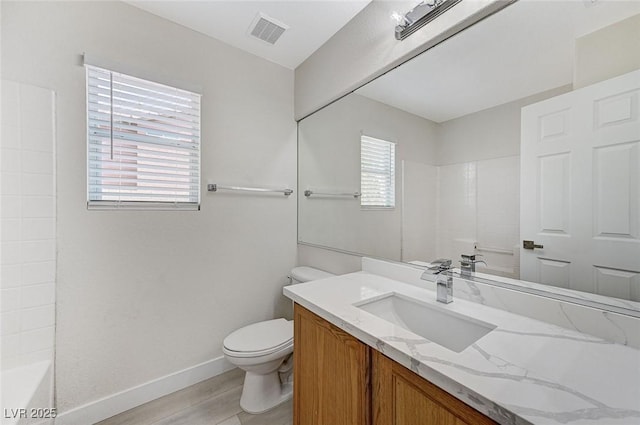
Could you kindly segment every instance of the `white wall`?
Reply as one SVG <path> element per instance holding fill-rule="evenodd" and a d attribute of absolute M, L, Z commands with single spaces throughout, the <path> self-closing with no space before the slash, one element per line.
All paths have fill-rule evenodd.
<path fill-rule="evenodd" d="M 296 261 L 296 196 L 252 196 L 224 193 L 203 193 L 201 212 L 149 211 L 86 211 L 85 76 L 78 56 L 84 52 L 141 70 L 145 77 L 181 81 L 202 87 L 202 183 L 296 186 L 296 128 L 293 119 L 293 72 L 120 2 L 2 2 L 2 77 L 49 88 L 57 92 L 58 245 L 56 391 L 59 411 L 64 411 L 222 355 L 221 342 L 230 331 L 251 322 L 277 316 L 289 306 L 281 293 L 288 272 Z"/>
<path fill-rule="evenodd" d="M 359 255 L 351 255 L 322 248 L 305 245 L 298 245 L 298 260 L 301 265 L 311 264 L 315 267 L 321 270 L 336 274 L 345 274 L 362 270 L 362 257 Z"/>
<path fill-rule="evenodd" d="M 42 361 L 52 361 L 54 352 L 56 231 L 55 227 L 54 110 L 54 95 L 52 91 L 30 85 L 3 80 L 0 86 L 2 98 L 1 117 L 2 127 L 0 156 L 1 160 L 0 178 L 2 182 L 0 208 L 1 259 L 0 298 L 2 302 L 0 307 L 1 343 L 2 348 L 1 369 L 5 370 Z"/>
<path fill-rule="evenodd" d="M 576 89 L 627 73 L 640 68 L 640 52 L 638 48 L 640 41 L 640 13 L 583 36 L 576 39 L 574 66 L 574 85 Z M 640 3 L 629 2 L 618 4 L 631 8 L 640 8 Z"/>
<path fill-rule="evenodd" d="M 395 21 L 391 18 L 392 12 L 405 13 L 417 5 L 418 1 L 384 1 L 374 0 L 295 70 L 295 119 L 300 119 L 345 94 L 418 54 L 430 48 L 473 23 L 511 3 L 509 0 L 485 0 L 463 1 L 427 25 L 404 40 L 399 41 L 394 38 Z"/>
<path fill-rule="evenodd" d="M 347 251 L 365 253 L 370 256 L 400 260 L 401 253 L 402 185 L 402 161 L 406 159 L 425 164 L 433 163 L 435 155 L 435 124 L 425 119 L 353 93 L 299 123 L 299 181 L 300 191 L 307 189 L 352 193 L 360 190 L 360 142 L 362 134 L 396 143 L 396 207 L 392 209 L 362 209 L 359 200 L 351 197 L 299 197 L 299 241 L 337 248 Z M 435 189 L 435 178 L 432 183 Z"/>
<path fill-rule="evenodd" d="M 444 165 L 519 155 L 520 151 L 520 116 L 522 107 L 570 91 L 572 86 L 567 85 L 480 111 L 441 123 L 438 130 L 437 160 L 439 165 Z"/>

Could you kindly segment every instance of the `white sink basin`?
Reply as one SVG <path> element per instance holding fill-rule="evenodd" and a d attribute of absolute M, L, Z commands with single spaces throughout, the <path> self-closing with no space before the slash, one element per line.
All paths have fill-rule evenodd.
<path fill-rule="evenodd" d="M 411 298 L 398 294 L 390 294 L 383 298 L 358 303 L 355 306 L 380 318 L 403 328 L 455 352 L 460 352 L 493 330 L 497 326 Z"/>

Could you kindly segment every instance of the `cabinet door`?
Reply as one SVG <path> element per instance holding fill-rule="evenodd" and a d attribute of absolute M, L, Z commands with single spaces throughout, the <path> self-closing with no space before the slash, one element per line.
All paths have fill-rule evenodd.
<path fill-rule="evenodd" d="M 495 422 L 429 382 L 421 377 L 374 350 L 372 371 L 373 377 L 373 425 L 473 425 L 496 424 Z"/>
<path fill-rule="evenodd" d="M 302 307 L 296 304 L 294 308 L 294 425 L 368 425 L 370 414 L 370 388 L 369 381 L 370 355 L 368 347 L 350 335 Z"/>

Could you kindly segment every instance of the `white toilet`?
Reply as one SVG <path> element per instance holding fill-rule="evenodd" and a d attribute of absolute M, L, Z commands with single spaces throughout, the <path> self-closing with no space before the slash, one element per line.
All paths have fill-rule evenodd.
<path fill-rule="evenodd" d="M 292 383 L 291 374 L 293 363 L 292 357 L 293 347 L 293 322 L 281 318 L 255 323 L 241 328 L 233 332 L 224 339 L 223 346 L 223 352 L 228 361 L 246 371 L 240 405 L 243 410 L 251 414 L 261 413 L 271 409 L 292 397 Z M 334 276 L 333 274 L 309 267 L 302 266 L 292 269 L 290 273 L 292 284 L 306 282 Z"/>

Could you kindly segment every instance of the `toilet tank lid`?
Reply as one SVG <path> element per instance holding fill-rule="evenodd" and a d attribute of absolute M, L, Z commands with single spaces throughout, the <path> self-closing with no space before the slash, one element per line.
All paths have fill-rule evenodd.
<path fill-rule="evenodd" d="M 305 282 L 327 278 L 336 276 L 334 274 L 308 266 L 301 266 L 291 269 L 291 277 L 295 280 L 299 282 Z"/>

